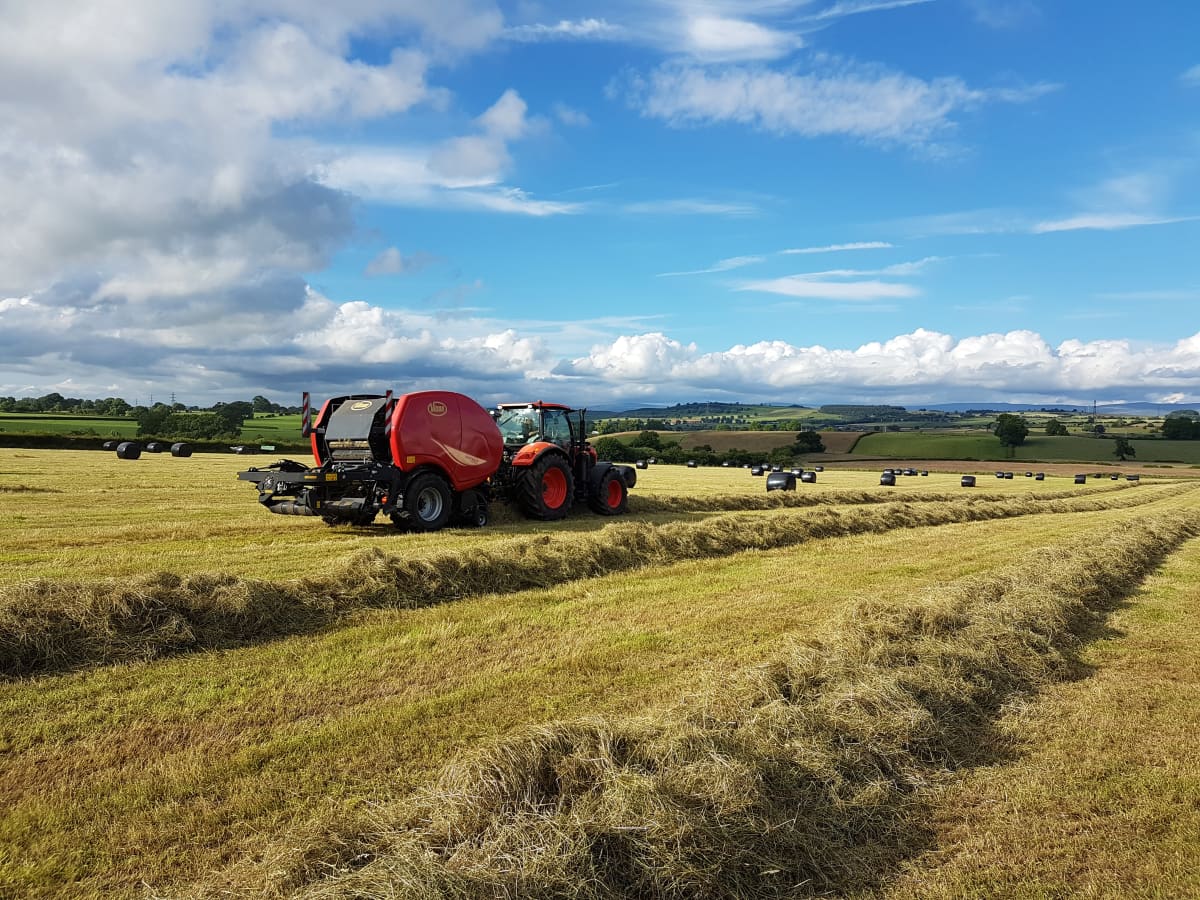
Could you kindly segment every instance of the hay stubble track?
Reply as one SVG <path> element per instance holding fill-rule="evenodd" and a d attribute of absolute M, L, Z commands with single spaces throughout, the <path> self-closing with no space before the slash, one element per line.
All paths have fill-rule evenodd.
<path fill-rule="evenodd" d="M 142 524 L 184 545 L 189 527 L 215 546 L 172 573 L 105 580 L 100 570 L 9 581 L 0 614 L 7 682 L 0 684 L 0 791 L 8 811 L 0 821 L 0 893 L 52 896 L 138 895 L 142 882 L 169 894 L 459 895 L 752 896 L 861 888 L 921 845 L 926 784 L 971 761 L 1004 698 L 1034 690 L 1055 676 L 1081 630 L 1196 530 L 1194 489 L 1179 485 L 1012 484 L 966 496 L 948 474 L 880 491 L 873 473 L 831 473 L 815 493 L 768 498 L 742 473 L 653 470 L 642 474 L 634 516 L 615 523 L 576 521 L 561 532 L 513 521 L 483 532 L 447 533 L 442 544 L 266 517 L 243 491 L 215 496 L 248 505 L 258 521 L 214 504 L 167 516 L 136 505 L 136 486 L 96 480 L 90 498 L 116 498 L 116 506 L 91 513 L 134 544 Z M 275 561 L 304 558 L 303 578 L 258 577 L 236 555 L 275 543 Z M 6 462 L 0 484 L 56 487 L 32 471 L 47 461 L 37 454 Z M 56 521 L 61 496 L 13 490 L 22 515 Z M 68 557 L 97 537 L 58 523 L 32 527 L 60 537 Z M 207 460 L 140 460 L 142 477 Z M 157 504 L 183 490 L 170 480 L 148 491 Z"/>

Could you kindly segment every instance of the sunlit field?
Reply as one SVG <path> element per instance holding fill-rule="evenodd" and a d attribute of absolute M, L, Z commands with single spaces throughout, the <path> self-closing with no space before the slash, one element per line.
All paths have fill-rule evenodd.
<path fill-rule="evenodd" d="M 1119 633 L 1070 662 L 1115 603 L 1132 639 L 1167 613 L 1135 614 L 1144 597 L 1179 605 L 1200 533 L 1200 487 L 1162 474 L 1131 481 L 981 477 L 973 490 L 945 470 L 880 486 L 878 469 L 826 471 L 783 498 L 746 470 L 654 466 L 638 472 L 629 515 L 610 520 L 580 509 L 563 523 L 528 522 L 495 503 L 489 527 L 404 535 L 385 522 L 363 530 L 267 513 L 235 472 L 273 457 L 144 455 L 134 462 L 99 452 L 1 450 L 0 661 L 0 896 L 372 896 L 611 895 L 612 884 L 646 896 L 664 895 L 665 879 L 719 896 L 801 896 L 769 872 L 785 872 L 814 893 L 960 896 L 1012 884 L 1010 869 L 1028 848 L 1018 833 L 975 850 L 968 870 L 954 848 L 976 846 L 972 805 L 1001 791 L 1034 817 L 1056 771 L 1091 738 L 1087 691 L 1072 690 L 1111 664 L 1153 681 L 1159 657 L 1126 655 Z M 1137 872 L 1168 871 L 1181 886 L 1200 860 L 1177 829 L 1135 844 Z M 1166 807 L 1161 780 L 1123 784 L 1122 802 L 1154 817 Z M 1013 698 L 1044 697 L 1060 712 L 1014 716 Z M 1043 823 L 1042 845 L 1068 839 L 1071 822 Z M 548 777 L 564 799 L 525 806 Z M 1169 766 L 1190 754 L 1181 738 L 1159 748 Z M 1200 653 L 1174 612 L 1179 653 Z M 754 784 L 791 803 L 791 826 Z M 1047 862 L 1047 878 L 1065 877 L 1073 862 Z M 595 869 L 599 836 L 615 860 Z M 1003 787 L 1014 765 L 1028 792 Z M 437 847 L 461 840 L 450 868 Z"/>

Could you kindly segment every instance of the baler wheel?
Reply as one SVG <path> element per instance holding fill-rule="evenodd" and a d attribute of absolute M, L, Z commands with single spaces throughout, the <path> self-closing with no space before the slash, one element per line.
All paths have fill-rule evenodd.
<path fill-rule="evenodd" d="M 593 511 L 601 515 L 619 515 L 628 511 L 628 488 L 622 472 L 616 466 L 607 470 L 599 480 L 593 483 L 593 489 L 589 497 L 589 504 Z"/>
<path fill-rule="evenodd" d="M 416 531 L 433 531 L 440 530 L 448 523 L 451 513 L 451 495 L 449 487 L 441 477 L 431 472 L 424 472 L 416 476 L 411 480 L 404 493 L 403 507 L 404 513 L 403 524 Z"/>
<path fill-rule="evenodd" d="M 569 513 L 574 495 L 574 481 L 568 462 L 556 453 L 547 453 L 531 465 L 518 485 L 517 500 L 524 514 L 532 519 L 555 520 L 563 518 Z"/>

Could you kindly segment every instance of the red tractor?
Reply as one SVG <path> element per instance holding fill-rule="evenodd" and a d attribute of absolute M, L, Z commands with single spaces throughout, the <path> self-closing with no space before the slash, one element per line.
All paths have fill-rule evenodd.
<path fill-rule="evenodd" d="M 538 401 L 533 403 L 508 403 L 499 405 L 495 420 L 505 445 L 501 465 L 491 480 L 494 490 L 508 497 L 530 518 L 553 520 L 566 516 L 576 501 L 585 501 L 599 515 L 616 515 L 626 512 L 628 491 L 636 482 L 636 471 L 631 467 L 599 461 L 595 450 L 586 439 L 585 412 L 562 405 Z"/>
<path fill-rule="evenodd" d="M 357 395 L 328 399 L 309 428 L 316 467 L 285 459 L 265 467 L 239 472 L 237 478 L 257 484 L 260 502 L 274 514 L 320 516 L 327 524 L 369 525 L 382 511 L 400 528 L 432 532 L 452 523 L 481 526 L 488 522 L 488 501 L 494 498 L 511 499 L 530 517 L 550 520 L 565 517 L 576 500 L 586 500 L 599 514 L 616 515 L 627 510 L 627 491 L 637 479 L 633 468 L 598 461 L 584 434 L 584 414 L 556 404 L 505 404 L 492 415 L 467 396 L 447 391 L 424 391 L 399 396 Z"/>

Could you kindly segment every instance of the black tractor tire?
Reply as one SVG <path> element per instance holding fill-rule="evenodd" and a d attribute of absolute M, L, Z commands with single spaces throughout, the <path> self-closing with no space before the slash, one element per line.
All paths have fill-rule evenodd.
<path fill-rule="evenodd" d="M 597 514 L 610 516 L 623 514 L 628 511 L 628 486 L 620 470 L 614 467 L 607 470 L 592 485 L 592 489 L 589 493 L 589 506 Z"/>
<path fill-rule="evenodd" d="M 449 486 L 443 478 L 432 472 L 424 472 L 413 477 L 405 489 L 402 507 L 403 515 L 397 523 L 414 531 L 430 532 L 439 530 L 446 526 L 450 519 L 452 511 L 451 491 Z"/>
<path fill-rule="evenodd" d="M 574 480 L 568 461 L 558 453 L 548 452 L 529 467 L 517 484 L 516 497 L 518 505 L 526 517 L 548 521 L 562 519 L 568 515 L 574 499 Z"/>

